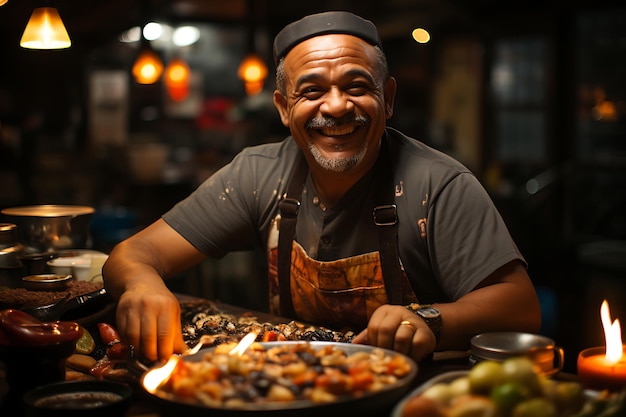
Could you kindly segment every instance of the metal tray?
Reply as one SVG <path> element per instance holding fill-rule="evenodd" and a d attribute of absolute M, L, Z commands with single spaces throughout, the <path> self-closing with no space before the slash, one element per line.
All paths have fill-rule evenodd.
<path fill-rule="evenodd" d="M 411 371 L 396 383 L 376 392 L 367 394 L 357 398 L 353 397 L 343 398 L 331 403 L 314 403 L 307 400 L 284 403 L 260 404 L 251 404 L 243 408 L 214 408 L 187 402 L 168 393 L 158 391 L 154 394 L 144 391 L 151 399 L 159 403 L 159 409 L 163 417 L 183 415 L 187 416 L 219 416 L 223 417 L 246 416 L 297 416 L 323 416 L 325 412 L 335 416 L 344 413 L 351 414 L 356 412 L 361 416 L 379 416 L 386 415 L 396 402 L 409 390 L 418 370 L 417 364 L 408 357 L 404 357 L 411 365 Z M 363 351 L 368 352 L 375 348 L 367 345 L 332 342 L 312 342 L 288 341 L 286 342 L 261 342 L 260 344 L 268 348 L 289 344 L 309 343 L 314 349 L 318 350 L 326 346 L 333 345 L 350 354 Z M 184 360 L 197 361 L 202 359 L 203 350 L 196 354 L 184 357 Z M 383 349 L 388 354 L 397 354 L 397 352 Z M 139 385 L 143 387 L 144 374 Z"/>

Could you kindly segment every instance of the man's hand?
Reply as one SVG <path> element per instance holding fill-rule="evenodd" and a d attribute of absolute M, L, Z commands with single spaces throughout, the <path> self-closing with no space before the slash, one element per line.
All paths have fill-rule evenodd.
<path fill-rule="evenodd" d="M 182 336 L 180 317 L 180 305 L 175 296 L 167 288 L 132 288 L 123 293 L 119 300 L 116 315 L 117 328 L 123 340 L 127 343 L 134 346 L 135 351 L 150 361 L 165 360 L 175 353 L 183 353 L 187 348 Z"/>
<path fill-rule="evenodd" d="M 369 321 L 366 329 L 361 332 L 353 339 L 353 343 L 367 344 L 393 350 L 411 357 L 418 362 L 432 353 L 436 347 L 436 341 L 435 336 L 426 323 L 418 316 L 402 306 L 394 305 L 383 305 L 374 311 Z"/>
<path fill-rule="evenodd" d="M 174 353 L 183 353 L 187 348 L 182 337 L 179 301 L 164 283 L 164 278 L 175 275 L 202 261 L 206 257 L 165 222 L 160 219 L 141 231 L 116 245 L 103 267 L 103 275 L 105 286 L 111 295 L 118 300 L 116 315 L 116 326 L 124 342 L 133 345 L 136 351 L 150 360 L 166 360 Z"/>

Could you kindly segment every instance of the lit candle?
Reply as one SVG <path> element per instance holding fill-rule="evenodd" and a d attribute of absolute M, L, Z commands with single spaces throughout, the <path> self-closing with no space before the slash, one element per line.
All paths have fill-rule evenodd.
<path fill-rule="evenodd" d="M 584 350 L 579 354 L 577 364 L 578 376 L 580 380 L 587 388 L 596 389 L 620 390 L 626 387 L 626 356 L 624 347 L 622 343 L 620 323 L 617 319 L 611 323 L 609 308 L 606 300 L 604 300 L 601 307 L 601 317 L 604 330 L 606 343 L 605 347 L 595 347 Z"/>

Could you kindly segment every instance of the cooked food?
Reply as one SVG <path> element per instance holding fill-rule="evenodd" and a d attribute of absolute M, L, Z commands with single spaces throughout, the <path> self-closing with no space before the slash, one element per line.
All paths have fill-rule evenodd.
<path fill-rule="evenodd" d="M 295 321 L 277 324 L 259 321 L 257 317 L 247 312 L 238 316 L 224 312 L 217 303 L 209 300 L 193 300 L 181 302 L 181 323 L 185 342 L 190 348 L 196 346 L 202 339 L 202 346 L 211 347 L 231 343 L 237 343 L 248 333 L 257 333 L 256 342 L 281 341 L 313 341 L 350 342 L 354 335 L 351 331 L 345 333 L 321 327 L 303 324 Z M 115 327 L 108 323 L 97 323 L 97 329 L 93 329 L 97 344 L 93 351 L 87 356 L 94 360 L 89 364 L 78 349 L 68 363 L 68 367 L 75 371 L 84 372 L 87 377 L 128 381 L 137 380 L 143 369 L 137 369 L 137 360 L 134 356 L 130 346 L 122 343 Z M 77 379 L 77 375 L 72 374 L 73 379 Z"/>
<path fill-rule="evenodd" d="M 0 287 L 0 308 L 12 308 L 19 309 L 25 306 L 34 307 L 49 304 L 64 297 L 69 294 L 73 297 L 89 293 L 102 288 L 102 283 L 71 280 L 65 289 L 57 291 L 35 291 L 24 288 L 6 288 Z"/>
<path fill-rule="evenodd" d="M 210 346 L 230 342 L 237 342 L 247 334 L 253 332 L 258 334 L 257 341 L 265 342 L 270 341 L 310 341 L 351 342 L 355 335 L 352 331 L 343 332 L 326 328 L 322 326 L 307 325 L 294 321 L 286 323 L 272 323 L 259 321 L 257 317 L 250 314 L 245 314 L 238 317 L 224 312 L 213 301 L 201 300 L 181 303 L 181 316 L 183 336 L 189 346 L 193 346 L 202 339 L 204 344 Z"/>
<path fill-rule="evenodd" d="M 317 346 L 309 342 L 296 343 L 255 343 L 241 354 L 233 353 L 236 343 L 226 343 L 204 353 L 199 361 L 179 360 L 170 376 L 158 389 L 161 393 L 173 395 L 177 400 L 210 407 L 244 408 L 251 404 L 281 403 L 299 401 L 308 401 L 314 403 L 326 403 L 348 398 L 357 398 L 367 394 L 380 391 L 394 384 L 411 373 L 413 365 L 405 356 L 378 348 L 369 347 L 350 353 L 338 343 L 323 343 Z"/>

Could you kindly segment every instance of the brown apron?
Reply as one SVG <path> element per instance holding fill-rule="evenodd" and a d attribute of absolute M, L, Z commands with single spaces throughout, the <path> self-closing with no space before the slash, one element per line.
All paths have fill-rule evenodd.
<path fill-rule="evenodd" d="M 386 291 L 378 251 L 329 262 L 318 261 L 309 257 L 304 250 L 297 242 L 293 241 L 291 258 L 290 279 L 291 300 L 295 311 L 290 316 L 311 323 L 318 323 L 334 328 L 360 329 L 365 327 L 373 311 L 381 305 L 389 303 Z M 277 248 L 270 250 L 270 309 L 272 313 L 286 315 L 280 308 L 280 287 L 277 270 Z M 407 304 L 418 301 L 417 300 L 406 278 L 402 273 L 403 296 L 402 303 Z"/>
<path fill-rule="evenodd" d="M 407 304 L 418 301 L 400 264 L 397 245 L 397 214 L 394 202 L 395 190 L 388 151 L 383 143 L 380 159 L 376 162 L 387 173 L 376 187 L 380 191 L 379 204 L 374 208 L 373 219 L 379 230 L 379 251 L 324 263 L 311 258 L 294 239 L 296 221 L 302 192 L 308 169 L 303 155 L 296 164 L 286 195 L 279 204 L 281 213 L 271 229 L 278 231 L 278 248 L 270 244 L 268 256 L 270 291 L 270 308 L 272 313 L 336 327 L 364 328 L 373 310 L 383 304 Z"/>

